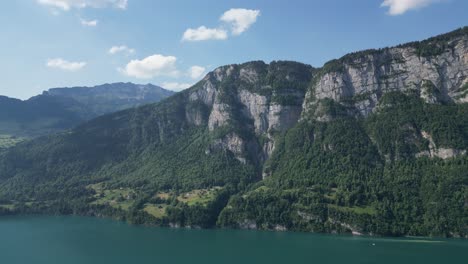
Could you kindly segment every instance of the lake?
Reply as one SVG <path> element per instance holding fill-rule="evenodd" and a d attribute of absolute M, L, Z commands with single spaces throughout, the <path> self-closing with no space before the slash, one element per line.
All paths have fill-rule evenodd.
<path fill-rule="evenodd" d="M 446 263 L 468 263 L 468 240 L 450 239 L 430 239 L 424 238 L 412 239 L 376 238 L 284 232 L 273 232 L 238 230 L 196 230 L 133 226 L 121 222 L 104 219 L 80 217 L 30 216 L 15 217 L 0 217 L 0 263 L 13 264 L 79 264 L 129 264 L 150 263 L 155 264 L 232 263 L 240 264 L 255 263 L 341 263 L 351 264 L 356 263 L 400 264 L 407 263 L 415 264 Z"/>

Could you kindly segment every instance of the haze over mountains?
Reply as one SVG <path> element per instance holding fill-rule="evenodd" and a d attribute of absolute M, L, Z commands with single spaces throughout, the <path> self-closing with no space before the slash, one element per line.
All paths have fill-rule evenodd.
<path fill-rule="evenodd" d="M 50 213 L 111 216 L 137 223 L 198 227 L 223 227 L 324 232 L 347 232 L 389 235 L 411 235 L 468 236 L 468 27 L 423 41 L 409 43 L 395 47 L 357 52 L 329 62 L 319 69 L 298 62 L 278 61 L 267 63 L 256 61 L 219 67 L 195 85 L 160 102 L 105 115 L 84 123 L 69 132 L 27 141 L 0 153 L 0 208 L 4 214 L 19 213 Z"/>
<path fill-rule="evenodd" d="M 173 92 L 151 84 L 141 85 L 130 83 L 113 83 L 90 87 L 53 88 L 29 99 L 24 101 L 3 96 L 0 96 L 0 134 L 12 135 L 22 137 L 33 137 L 57 132 L 72 128 L 80 123 L 91 119 L 101 115 L 149 103 L 157 102 L 173 94 Z"/>

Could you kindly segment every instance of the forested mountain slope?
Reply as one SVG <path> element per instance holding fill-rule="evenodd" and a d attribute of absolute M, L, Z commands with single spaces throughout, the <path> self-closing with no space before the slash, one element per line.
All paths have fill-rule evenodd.
<path fill-rule="evenodd" d="M 255 62 L 219 67 L 191 88 L 158 103 L 127 110 L 94 119 L 64 134 L 39 138 L 19 145 L 0 155 L 0 197 L 4 213 L 45 212 L 116 216 L 138 223 L 148 223 L 178 226 L 230 227 L 327 232 L 350 232 L 393 235 L 427 235 L 466 236 L 468 232 L 468 157 L 468 27 L 437 37 L 396 47 L 354 53 L 332 61 L 317 69 L 300 63 L 279 61 L 270 63 Z"/>

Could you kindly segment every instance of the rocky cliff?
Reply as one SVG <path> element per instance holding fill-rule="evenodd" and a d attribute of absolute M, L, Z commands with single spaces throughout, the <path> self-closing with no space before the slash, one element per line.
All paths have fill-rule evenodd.
<path fill-rule="evenodd" d="M 323 121 L 330 121 L 332 117 L 324 105 L 327 100 L 332 100 L 344 108 L 348 116 L 365 117 L 378 110 L 379 100 L 389 92 L 415 93 L 428 104 L 464 103 L 468 101 L 468 37 L 466 28 L 451 33 L 419 42 L 410 43 L 390 48 L 357 52 L 329 62 L 321 68 L 315 69 L 306 65 L 289 62 L 274 62 L 269 65 L 262 62 L 251 62 L 239 65 L 223 66 L 208 74 L 204 79 L 188 92 L 190 102 L 202 102 L 209 110 L 206 121 L 210 131 L 227 126 L 237 120 L 237 125 L 253 133 L 262 140 L 259 145 L 251 149 L 262 150 L 256 154 L 259 163 L 264 163 L 273 152 L 275 144 L 274 135 L 286 131 L 295 125 L 302 118 Z M 248 146 L 259 142 L 248 142 L 234 133 L 230 133 L 215 143 L 218 147 L 223 146 L 234 153 L 241 160 L 245 160 Z M 464 152 L 463 150 L 449 149 L 437 151 L 434 144 L 432 154 L 422 152 L 416 155 L 437 155 L 433 153 L 445 153 L 438 156 L 447 158 Z M 197 125 L 202 125 L 202 113 L 187 113 L 190 121 Z M 424 138 L 423 134 L 418 134 L 417 138 Z"/>
<path fill-rule="evenodd" d="M 467 87 L 468 83 L 468 42 L 467 29 L 465 28 L 450 34 L 444 35 L 419 42 L 405 44 L 396 47 L 377 50 L 370 50 L 347 55 L 342 58 L 328 62 L 317 74 L 311 86 L 307 93 L 304 108 L 305 113 L 315 108 L 317 102 L 322 99 L 329 98 L 339 102 L 350 104 L 361 116 L 367 116 L 374 111 L 381 97 L 386 93 L 394 91 L 407 92 L 413 90 L 417 91 L 421 98 L 428 103 L 436 103 L 447 102 L 460 103 L 468 101 Z"/>
<path fill-rule="evenodd" d="M 224 147 L 235 154 L 239 160 L 245 161 L 247 155 L 253 155 L 256 163 L 262 164 L 270 156 L 274 149 L 274 134 L 283 132 L 295 125 L 299 119 L 302 111 L 302 105 L 307 87 L 312 79 L 314 68 L 304 64 L 293 62 L 280 61 L 269 64 L 262 62 L 251 62 L 239 65 L 232 65 L 220 67 L 207 75 L 204 79 L 193 88 L 188 91 L 189 102 L 204 104 L 208 110 L 207 120 L 205 120 L 210 131 L 216 131 L 231 126 L 235 126 L 237 131 L 226 135 L 213 143 L 217 147 Z M 204 115 L 199 112 L 186 113 L 189 121 L 196 125 L 205 124 L 200 118 Z M 256 136 L 253 138 L 262 138 L 262 142 L 241 137 L 247 133 Z"/>

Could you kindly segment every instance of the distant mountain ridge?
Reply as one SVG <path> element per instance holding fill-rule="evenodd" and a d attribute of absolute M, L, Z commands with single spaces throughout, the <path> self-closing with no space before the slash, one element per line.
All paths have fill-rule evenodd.
<path fill-rule="evenodd" d="M 142 85 L 130 83 L 113 83 L 90 87 L 53 88 L 29 99 L 24 101 L 3 96 L 0 96 L 0 134 L 7 134 L 17 136 L 33 137 L 52 133 L 72 128 L 80 123 L 104 114 L 110 113 L 129 108 L 139 106 L 144 104 L 157 102 L 175 93 L 166 89 L 150 84 Z"/>
<path fill-rule="evenodd" d="M 74 99 L 76 101 L 85 106 L 91 111 L 93 115 L 97 116 L 137 106 L 144 104 L 157 102 L 164 98 L 168 97 L 174 94 L 174 92 L 152 84 L 147 84 L 143 85 L 130 83 L 119 83 L 105 84 L 91 87 L 52 88 L 42 94 L 47 95 L 56 96 Z"/>

